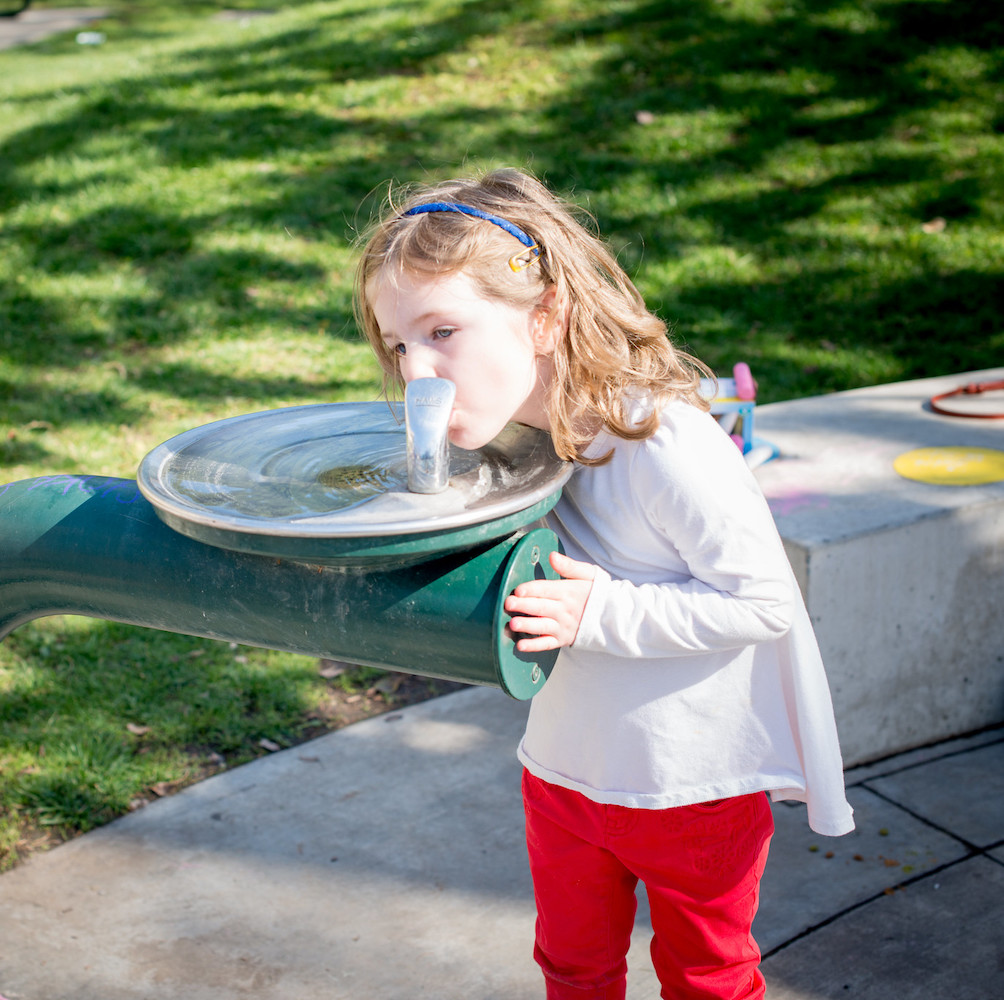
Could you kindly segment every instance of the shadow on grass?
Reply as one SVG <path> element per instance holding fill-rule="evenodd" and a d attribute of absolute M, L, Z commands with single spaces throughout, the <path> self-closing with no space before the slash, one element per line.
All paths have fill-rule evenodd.
<path fill-rule="evenodd" d="M 727 197 L 692 201 L 684 211 L 737 253 L 802 259 L 795 273 L 774 279 L 766 289 L 711 281 L 657 289 L 666 314 L 690 347 L 716 367 L 754 358 L 765 400 L 866 384 L 876 378 L 837 363 L 819 379 L 822 360 L 803 375 L 756 343 L 757 330 L 770 326 L 791 344 L 835 343 L 838 347 L 881 352 L 899 379 L 998 365 L 1002 346 L 998 291 L 1003 258 L 979 260 L 985 271 L 945 266 L 938 248 L 920 234 L 928 220 L 993 225 L 1001 222 L 999 171 L 948 164 L 937 142 L 924 141 L 926 124 L 936 115 L 985 115 L 993 106 L 965 90 L 966 76 L 939 72 L 942 61 L 975 52 L 989 82 L 1004 79 L 1004 14 L 974 0 L 859 5 L 862 19 L 837 26 L 851 11 L 845 3 L 805 0 L 760 23 L 738 19 L 727 3 L 681 1 L 638 4 L 629 14 L 607 14 L 566 34 L 626 35 L 647 44 L 628 43 L 593 75 L 593 83 L 549 108 L 552 141 L 581 142 L 582 154 L 549 177 L 563 186 L 610 192 L 642 175 L 653 190 L 682 188 L 719 176 L 766 175 L 774 190 L 735 188 Z M 695 153 L 685 132 L 640 163 L 609 138 L 627 130 L 637 109 L 684 115 L 720 114 L 736 121 L 727 144 L 709 153 Z M 880 287 L 866 269 L 870 234 L 859 232 L 840 248 L 829 234 L 806 237 L 830 205 L 855 199 L 870 200 L 888 215 L 867 220 L 905 267 L 885 267 Z M 603 228 L 644 245 L 646 262 L 671 258 L 683 246 L 672 213 L 639 205 L 635 214 L 603 219 Z M 791 182 L 776 165 L 787 155 L 822 159 L 838 144 L 851 144 L 852 170 L 828 171 L 818 183 Z"/>
<path fill-rule="evenodd" d="M 532 163 L 556 188 L 600 196 L 642 179 L 649 189 L 686 188 L 708 177 L 770 171 L 771 160 L 789 146 L 819 157 L 835 144 L 856 144 L 856 168 L 809 185 L 776 178 L 772 190 L 693 201 L 686 211 L 737 251 L 786 257 L 801 252 L 792 225 L 812 222 L 835 199 L 903 191 L 895 222 L 920 224 L 936 215 L 960 224 L 980 219 L 993 195 L 983 175 L 952 176 L 931 144 L 910 141 L 911 121 L 966 98 L 959 79 L 932 70 L 932 56 L 970 50 L 993 62 L 992 76 L 1001 79 L 1004 15 L 975 0 L 863 4 L 856 20 L 843 3 L 802 0 L 758 22 L 712 0 L 637 3 L 567 24 L 536 19 L 536 3 L 474 0 L 437 21 L 410 5 L 386 5 L 382 22 L 334 9 L 314 27 L 277 32 L 240 46 L 192 47 L 174 69 L 81 91 L 73 115 L 16 132 L 0 147 L 0 189 L 3 208 L 64 193 L 33 182 L 31 164 L 57 157 L 86 157 L 93 137 L 136 134 L 157 162 L 193 169 L 227 160 L 279 160 L 275 172 L 221 216 L 158 205 L 106 206 L 73 223 L 24 226 L 11 232 L 36 267 L 85 273 L 122 261 L 142 267 L 155 294 L 114 305 L 109 336 L 22 289 L 0 289 L 0 347 L 10 359 L 29 365 L 76 364 L 82 352 L 185 339 L 193 323 L 176 303 L 206 302 L 227 323 L 286 322 L 293 328 L 318 323 L 320 315 L 272 308 L 261 315 L 243 286 L 266 275 L 305 285 L 326 281 L 319 269 L 289 264 L 271 252 L 206 255 L 195 246 L 201 233 L 237 225 L 345 243 L 361 205 L 382 179 L 420 177 L 427 161 L 457 166 L 468 157 Z M 997 358 L 989 337 L 997 328 L 994 282 L 981 273 L 940 273 L 932 253 L 929 281 L 908 279 L 883 290 L 817 251 L 797 275 L 776 279 L 766 291 L 722 283 L 657 288 L 655 295 L 683 340 L 718 365 L 753 352 L 768 397 L 813 390 L 816 372 L 804 380 L 752 343 L 748 333 L 768 324 L 795 344 L 827 340 L 884 352 L 904 377 L 992 365 Z M 462 51 L 474 35 L 511 32 L 517 40 L 530 37 L 554 51 L 602 39 L 615 53 L 580 77 L 565 81 L 537 111 L 538 128 L 530 141 L 508 116 L 457 108 L 417 112 L 412 121 L 385 121 L 377 98 L 360 98 L 351 122 L 285 99 L 313 88 L 319 72 L 335 83 L 400 78 L 406 95 L 408 79 L 434 71 L 442 56 Z M 601 228 L 616 242 L 644 246 L 646 267 L 688 246 L 670 211 L 618 204 L 600 215 Z M 664 115 L 723 114 L 736 122 L 725 147 L 694 151 L 684 133 L 639 155 L 634 114 L 642 108 Z M 256 94 L 261 99 L 243 108 L 183 106 L 180 97 L 195 84 L 214 97 Z M 331 148 L 331 165 L 298 170 L 282 166 L 289 152 L 321 154 Z M 353 330 L 345 302 L 328 319 L 334 331 Z M 854 375 L 835 366 L 827 388 L 855 385 Z M 951 333 L 952 350 L 939 355 L 938 331 Z M 711 324 L 712 338 L 701 321 L 715 311 L 729 322 Z M 833 295 L 833 281 L 850 292 Z"/>
<path fill-rule="evenodd" d="M 161 367 L 157 372 L 145 372 L 137 377 L 136 384 L 142 388 L 154 389 L 166 381 L 177 387 L 177 394 L 187 399 L 205 400 L 208 404 L 225 397 L 251 397 L 260 396 L 286 398 L 296 398 L 303 390 L 302 381 L 281 376 L 242 378 L 210 372 L 192 363 L 180 363 Z M 313 393 L 326 390 L 343 397 L 348 392 L 354 399 L 367 399 L 375 396 L 371 379 L 346 379 L 319 384 L 313 382 L 311 389 Z"/>

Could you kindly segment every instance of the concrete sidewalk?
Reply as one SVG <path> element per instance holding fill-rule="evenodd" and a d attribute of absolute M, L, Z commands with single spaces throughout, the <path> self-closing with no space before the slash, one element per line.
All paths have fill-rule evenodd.
<path fill-rule="evenodd" d="M 522 839 L 519 770 L 514 753 L 528 707 L 495 690 L 473 688 L 352 726 L 205 781 L 41 856 L 0 877 L 0 995 L 9 1000 L 217 1000 L 255 996 L 261 1000 L 391 1000 L 430 996 L 442 1000 L 517 1000 L 542 997 L 540 976 L 531 958 L 534 913 Z M 772 1000 L 817 1000 L 834 997 L 868 1000 L 986 1000 L 999 995 L 1004 954 L 1004 728 L 894 757 L 847 774 L 858 830 L 834 841 L 811 834 L 801 806 L 775 806 L 777 829 L 756 926 Z M 647 915 L 643 903 L 632 950 L 629 1000 L 659 997 L 647 952 Z"/>
<path fill-rule="evenodd" d="M 99 21 L 108 15 L 109 11 L 103 8 L 52 8 L 36 9 L 31 7 L 14 17 L 0 17 L 0 50 L 41 41 L 54 35 L 84 29 L 93 22 Z M 7 3 L 5 7 L 13 7 L 14 3 Z"/>

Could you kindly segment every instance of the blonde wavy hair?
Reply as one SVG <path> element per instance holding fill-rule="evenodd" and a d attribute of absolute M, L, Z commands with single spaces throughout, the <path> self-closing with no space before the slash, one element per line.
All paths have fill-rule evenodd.
<path fill-rule="evenodd" d="M 476 178 L 454 180 L 403 192 L 390 191 L 381 217 L 360 240 L 363 248 L 357 270 L 354 301 L 357 319 L 382 367 L 385 393 L 401 385 L 397 356 L 383 342 L 372 305 L 376 281 L 391 272 L 444 277 L 462 271 L 482 296 L 529 312 L 551 302 L 546 322 L 558 324 L 557 345 L 553 355 L 554 377 L 548 391 L 547 408 L 555 450 L 563 459 L 598 465 L 611 456 L 588 459 L 582 454 L 596 433 L 597 421 L 616 437 L 636 441 L 653 435 L 659 423 L 658 407 L 638 424 L 626 416 L 626 401 L 647 394 L 659 403 L 680 398 L 707 411 L 709 404 L 700 391 L 700 378 L 711 374 L 704 365 L 672 344 L 665 323 L 647 309 L 640 294 L 603 242 L 588 230 L 591 220 L 570 204 L 562 202 L 534 177 L 514 169 L 498 169 Z M 404 216 L 409 209 L 432 201 L 463 204 L 500 217 L 522 229 L 543 249 L 539 256 L 519 252 L 516 238 L 496 225 L 453 211 Z"/>

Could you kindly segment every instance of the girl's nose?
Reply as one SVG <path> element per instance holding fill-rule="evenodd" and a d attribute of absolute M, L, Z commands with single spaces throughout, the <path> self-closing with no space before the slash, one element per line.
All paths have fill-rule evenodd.
<path fill-rule="evenodd" d="M 400 370 L 403 380 L 407 383 L 419 378 L 438 377 L 438 372 L 432 359 L 424 355 L 419 350 L 404 355 L 400 361 Z"/>

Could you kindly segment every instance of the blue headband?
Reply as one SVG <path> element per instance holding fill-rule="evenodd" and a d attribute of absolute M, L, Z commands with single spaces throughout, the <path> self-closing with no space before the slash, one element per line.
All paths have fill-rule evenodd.
<path fill-rule="evenodd" d="M 523 230 L 507 220 L 474 207 L 461 203 L 431 202 L 416 206 L 404 212 L 404 217 L 437 212 L 454 212 L 477 218 L 491 223 L 499 227 L 517 239 L 532 252 L 532 256 L 529 262 L 521 264 L 517 263 L 517 255 L 510 259 L 510 267 L 516 272 L 536 262 L 542 251 L 538 244 Z"/>

